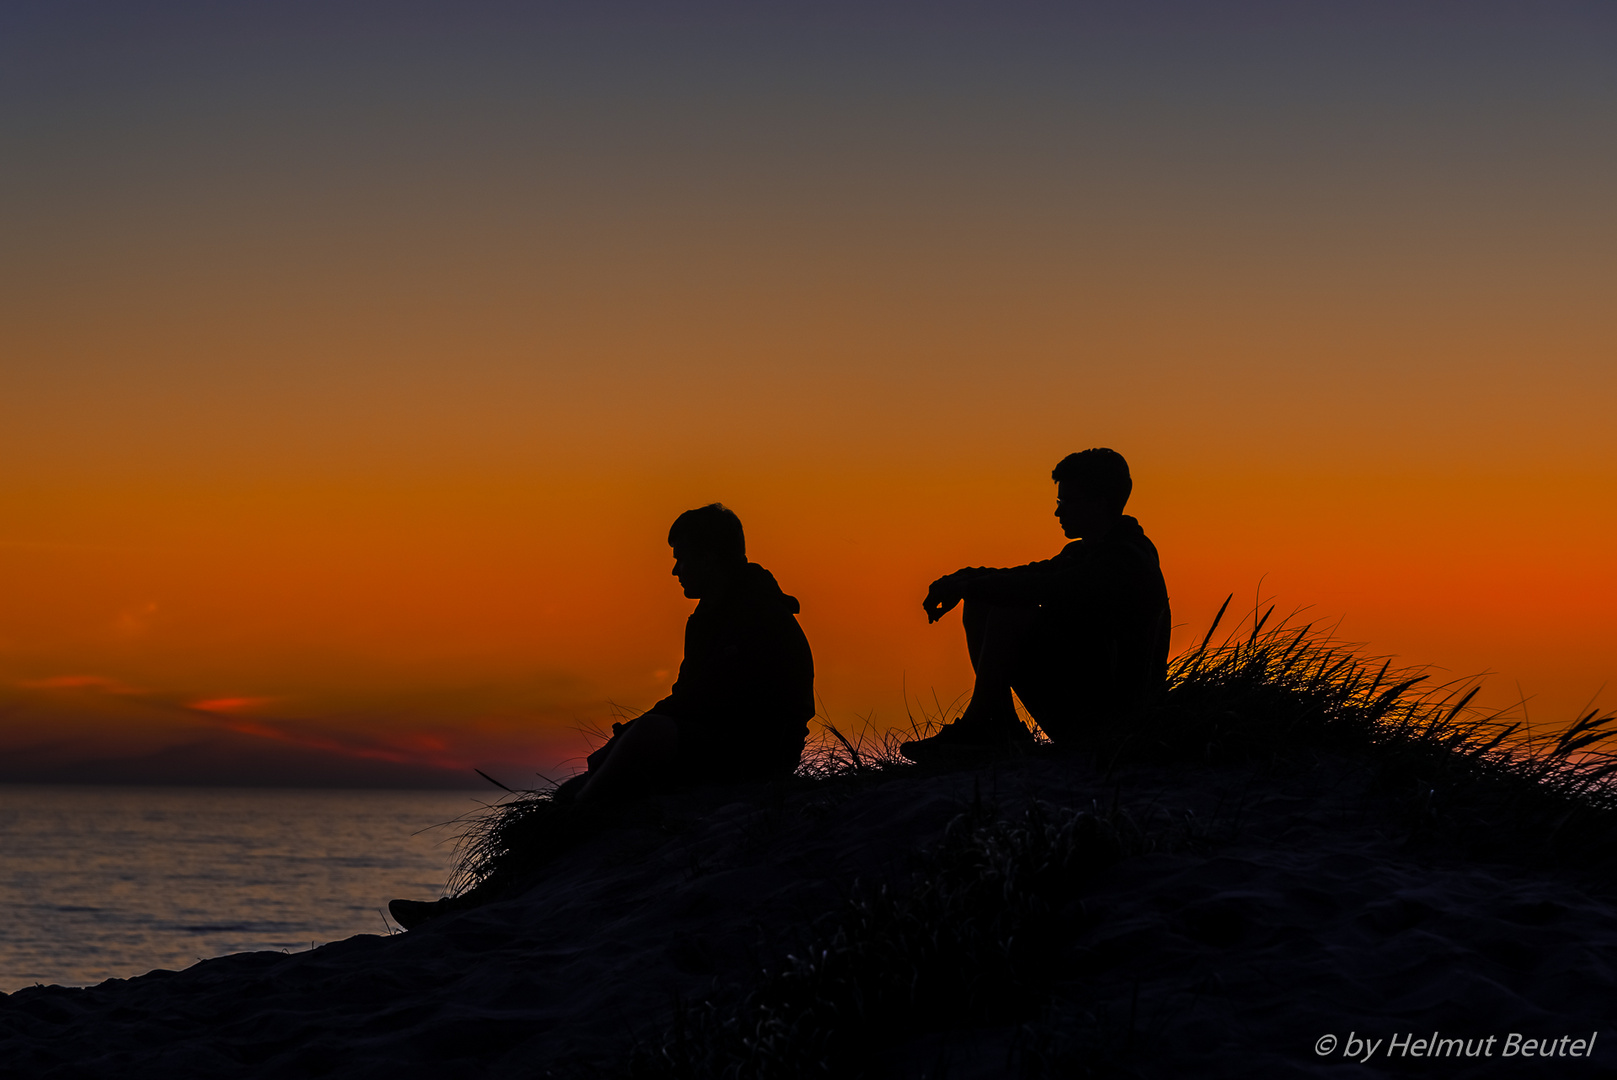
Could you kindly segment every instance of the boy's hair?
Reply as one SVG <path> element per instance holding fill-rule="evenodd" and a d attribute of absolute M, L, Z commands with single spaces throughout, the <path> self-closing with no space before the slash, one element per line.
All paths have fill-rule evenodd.
<path fill-rule="evenodd" d="M 668 544 L 675 549 L 714 556 L 725 561 L 746 562 L 744 531 L 739 516 L 718 502 L 681 513 L 669 530 Z"/>
<path fill-rule="evenodd" d="M 1120 514 L 1132 491 L 1132 481 L 1127 463 L 1121 454 L 1107 448 L 1093 448 L 1068 455 L 1058 463 L 1052 472 L 1052 478 L 1058 484 L 1065 484 Z"/>

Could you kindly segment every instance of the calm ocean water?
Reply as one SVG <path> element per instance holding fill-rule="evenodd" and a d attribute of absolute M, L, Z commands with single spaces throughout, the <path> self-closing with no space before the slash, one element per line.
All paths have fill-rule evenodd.
<path fill-rule="evenodd" d="M 0 991 L 8 992 L 33 983 L 85 985 L 160 968 L 181 969 L 200 959 L 247 950 L 301 950 L 358 933 L 384 933 L 385 902 L 394 897 L 439 897 L 452 863 L 453 829 L 428 828 L 478 808 L 481 793 L 44 786 L 0 785 Z"/>

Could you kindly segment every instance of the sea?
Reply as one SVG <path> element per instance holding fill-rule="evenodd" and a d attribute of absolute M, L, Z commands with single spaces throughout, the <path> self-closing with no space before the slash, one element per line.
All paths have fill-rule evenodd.
<path fill-rule="evenodd" d="M 482 792 L 176 788 L 0 784 L 0 993 L 38 984 L 89 985 L 159 969 L 179 970 L 200 960 L 241 951 L 300 951 L 357 934 L 397 932 L 385 912 L 393 897 L 433 899 L 441 895 L 454 863 L 455 819 L 480 811 L 488 800 Z"/>

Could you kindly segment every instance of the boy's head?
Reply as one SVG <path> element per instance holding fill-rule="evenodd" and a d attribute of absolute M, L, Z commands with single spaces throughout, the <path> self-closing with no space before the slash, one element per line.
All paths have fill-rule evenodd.
<path fill-rule="evenodd" d="M 673 573 L 678 578 L 687 597 L 698 599 L 713 591 L 746 564 L 744 531 L 738 515 L 721 504 L 715 503 L 682 513 L 671 526 L 668 538 L 675 560 Z"/>
<path fill-rule="evenodd" d="M 1132 481 L 1126 461 L 1121 454 L 1106 448 L 1094 448 L 1068 455 L 1052 470 L 1052 478 L 1058 485 L 1057 515 L 1068 538 L 1094 535 L 1104 531 L 1122 512 L 1132 491 Z"/>

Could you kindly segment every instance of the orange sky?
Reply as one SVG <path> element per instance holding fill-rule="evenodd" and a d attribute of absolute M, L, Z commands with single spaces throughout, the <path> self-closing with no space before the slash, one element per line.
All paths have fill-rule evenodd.
<path fill-rule="evenodd" d="M 801 600 L 828 714 L 838 724 L 901 722 L 903 693 L 952 700 L 970 685 L 956 620 L 928 628 L 918 605 L 930 578 L 964 564 L 1016 564 L 1059 549 L 1048 470 L 1067 451 L 1110 444 L 1135 466 L 1135 512 L 1161 549 L 1183 644 L 1230 593 L 1304 607 L 1379 651 L 1465 675 L 1489 669 L 1496 703 L 1531 694 L 1534 719 L 1558 724 L 1603 688 L 1613 669 L 1617 257 L 1610 60 L 1569 29 L 1428 27 L 1424 48 L 1387 46 L 1368 15 L 1358 34 L 1307 23 L 1235 28 L 1222 39 L 1126 26 L 1078 34 L 825 34 L 555 28 L 362 44 L 303 31 L 272 40 L 156 28 L 48 53 L 4 117 L 11 172 L 0 278 L 0 743 L 10 778 L 130 774 L 108 764 L 208 744 L 163 775 L 250 775 L 254 748 L 354 764 L 356 782 L 432 782 L 475 765 L 515 781 L 583 749 L 578 729 L 660 697 L 677 666 L 685 602 L 670 577 L 665 528 L 679 510 L 721 499 L 744 517 L 752 554 Z"/>

